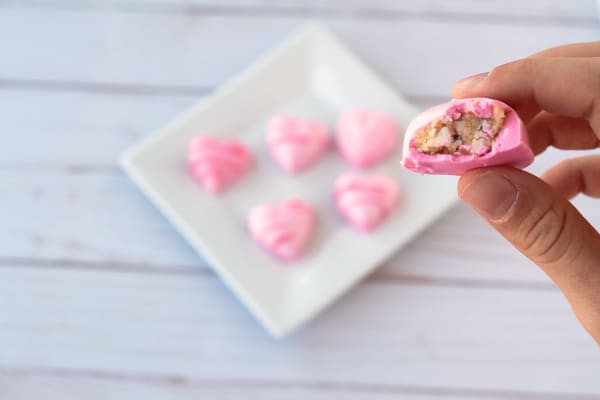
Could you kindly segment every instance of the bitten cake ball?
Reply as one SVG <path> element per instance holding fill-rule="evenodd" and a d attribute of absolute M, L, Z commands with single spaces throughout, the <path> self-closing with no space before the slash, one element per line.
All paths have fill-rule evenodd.
<path fill-rule="evenodd" d="M 460 175 L 470 169 L 497 165 L 509 165 L 522 169 L 532 163 L 534 155 L 530 148 L 526 128 L 515 111 L 507 105 L 497 100 L 484 98 L 472 98 L 455 100 L 434 107 L 418 115 L 409 125 L 405 136 L 402 165 L 415 172 L 430 174 Z"/>

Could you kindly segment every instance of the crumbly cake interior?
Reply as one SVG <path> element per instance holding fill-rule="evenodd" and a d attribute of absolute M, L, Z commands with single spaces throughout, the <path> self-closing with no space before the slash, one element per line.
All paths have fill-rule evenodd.
<path fill-rule="evenodd" d="M 505 120 L 505 112 L 502 107 L 494 106 L 491 118 L 481 118 L 469 111 L 463 112 L 457 120 L 447 115 L 436 119 L 416 133 L 413 139 L 415 147 L 419 152 L 427 154 L 450 154 L 483 155 L 490 151 L 493 143 Z"/>

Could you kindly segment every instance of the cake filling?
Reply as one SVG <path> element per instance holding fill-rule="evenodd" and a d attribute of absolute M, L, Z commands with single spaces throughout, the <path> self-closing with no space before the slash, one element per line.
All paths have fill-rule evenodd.
<path fill-rule="evenodd" d="M 501 107 L 496 105 L 487 110 L 475 109 L 471 110 L 465 109 L 461 110 L 451 109 L 443 117 L 437 118 L 423 128 L 416 132 L 413 138 L 415 147 L 419 152 L 427 154 L 440 154 L 473 155 L 481 156 L 490 152 L 495 139 L 504 124 L 505 118 L 505 110 Z"/>

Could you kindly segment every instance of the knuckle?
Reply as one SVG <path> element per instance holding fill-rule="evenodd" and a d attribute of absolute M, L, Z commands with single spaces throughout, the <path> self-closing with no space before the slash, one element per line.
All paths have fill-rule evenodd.
<path fill-rule="evenodd" d="M 510 77 L 516 73 L 525 72 L 529 72 L 532 67 L 532 59 L 525 58 L 497 66 L 490 70 L 487 79 L 492 80 L 500 79 L 503 77 Z"/>
<path fill-rule="evenodd" d="M 537 263 L 549 264 L 557 262 L 564 259 L 567 254 L 569 249 L 568 245 L 569 241 L 565 239 L 567 224 L 567 214 L 565 209 L 553 204 L 537 213 L 533 213 L 523 221 L 524 233 L 521 242 L 523 245 L 523 251 Z"/>
<path fill-rule="evenodd" d="M 494 80 L 498 77 L 496 76 L 502 75 L 502 71 L 505 67 L 505 65 L 500 65 L 502 66 L 497 66 L 493 68 L 489 71 L 486 79 L 489 80 Z"/>
<path fill-rule="evenodd" d="M 591 93 L 594 94 L 590 101 L 587 109 L 584 113 L 584 118 L 588 120 L 592 128 L 598 129 L 600 125 L 600 95 L 597 94 L 600 93 L 600 59 L 594 58 L 585 63 L 586 68 L 584 70 L 585 75 L 585 80 Z M 600 134 L 597 130 L 595 134 Z"/>

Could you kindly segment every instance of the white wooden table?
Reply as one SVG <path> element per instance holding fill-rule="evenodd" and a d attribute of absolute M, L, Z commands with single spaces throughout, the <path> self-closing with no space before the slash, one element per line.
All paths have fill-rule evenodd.
<path fill-rule="evenodd" d="M 406 1 L 252 1 L 134 0 L 112 1 L 4 1 L 0 1 L 0 386 L 0 399 L 327 399 L 600 399 L 600 357 L 593 342 L 580 328 L 559 291 L 534 265 L 525 259 L 463 205 L 459 205 L 360 286 L 295 335 L 278 342 L 270 338 L 192 250 L 115 166 L 121 152 L 216 87 L 307 21 L 318 21 L 335 33 L 391 83 L 421 108 L 447 99 L 453 81 L 553 45 L 598 39 L 600 27 L 594 1 Z M 580 197 L 575 204 L 600 228 L 600 203 Z M 565 154 L 551 151 L 538 160 L 534 169 L 539 172 Z M 458 50 L 464 42 L 481 47 L 475 54 Z"/>

